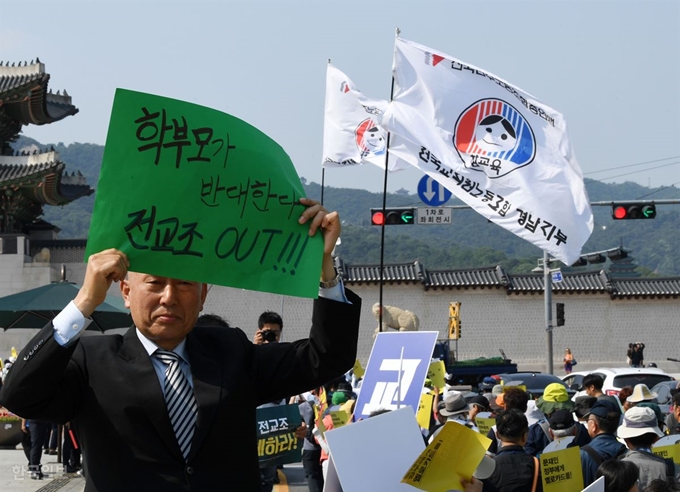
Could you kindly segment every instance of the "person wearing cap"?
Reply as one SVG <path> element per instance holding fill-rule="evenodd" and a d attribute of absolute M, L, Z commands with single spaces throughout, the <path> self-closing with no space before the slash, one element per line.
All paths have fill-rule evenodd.
<path fill-rule="evenodd" d="M 659 479 L 673 484 L 675 472 L 672 460 L 666 460 L 653 454 L 651 449 L 653 444 L 660 438 L 664 436 L 657 424 L 657 417 L 652 409 L 640 406 L 629 409 L 624 415 L 622 425 L 618 427 L 617 436 L 624 440 L 629 450 L 622 460 L 635 463 L 639 469 L 640 488 L 645 488 L 653 479 Z"/>
<path fill-rule="evenodd" d="M 435 436 L 439 433 L 446 422 L 452 421 L 470 428 L 472 427 L 467 418 L 469 408 L 462 393 L 455 391 L 449 391 L 446 395 L 443 401 L 438 404 L 437 418 L 440 424 L 428 437 L 428 442 L 432 442 Z"/>
<path fill-rule="evenodd" d="M 535 456 L 539 456 L 552 439 L 549 432 L 549 424 L 548 419 L 555 411 L 563 409 L 573 411 L 574 403 L 570 398 L 566 388 L 562 383 L 552 383 L 545 387 L 543 395 L 536 402 L 537 408 L 543 413 L 545 417 L 529 427 L 529 434 L 525 449 L 526 453 Z"/>
<path fill-rule="evenodd" d="M 546 453 L 567 448 L 573 446 L 573 442 L 577 432 L 577 424 L 571 411 L 567 410 L 557 410 L 549 417 L 549 431 L 552 441 L 544 448 L 543 453 Z"/>
<path fill-rule="evenodd" d="M 586 416 L 588 433 L 592 439 L 588 445 L 582 446 L 580 452 L 584 483 L 585 488 L 596 480 L 598 466 L 604 461 L 622 456 L 626 451 L 626 447 L 616 439 L 616 433 L 621 416 L 620 408 L 618 404 L 605 399 L 598 399 Z"/>
<path fill-rule="evenodd" d="M 543 491 L 540 476 L 540 466 L 537 458 L 526 454 L 524 450 L 529 430 L 528 422 L 524 413 L 517 409 L 510 409 L 499 413 L 496 419 L 497 434 L 501 444 L 495 458 L 496 466 L 490 477 L 484 481 L 486 491 L 488 486 L 500 492 L 538 492 Z"/>
<path fill-rule="evenodd" d="M 490 405 L 488 399 L 483 396 L 479 395 L 474 395 L 468 402 L 468 406 L 469 410 L 468 414 L 469 418 L 469 422 L 471 425 L 473 430 L 478 431 L 476 424 L 475 417 L 481 412 L 490 412 Z"/>
<path fill-rule="evenodd" d="M 490 401 L 492 397 L 492 391 L 494 387 L 497 383 L 497 380 L 492 377 L 488 376 L 484 377 L 482 381 L 478 386 L 481 391 L 482 396 L 486 397 Z"/>

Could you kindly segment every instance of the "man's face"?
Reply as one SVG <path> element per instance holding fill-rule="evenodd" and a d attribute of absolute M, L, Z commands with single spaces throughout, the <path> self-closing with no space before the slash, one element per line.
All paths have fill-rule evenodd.
<path fill-rule="evenodd" d="M 595 391 L 595 387 L 594 385 L 590 385 L 590 386 L 585 387 L 585 391 L 589 397 L 590 395 L 591 397 L 596 396 Z"/>
<path fill-rule="evenodd" d="M 138 329 L 149 339 L 165 350 L 172 350 L 182 341 L 193 328 L 204 303 L 207 293 L 207 284 L 138 273 L 130 272 L 127 280 L 121 281 L 120 286 L 126 307 L 130 309 L 133 320 Z"/>
<path fill-rule="evenodd" d="M 268 323 L 264 323 L 260 330 L 265 335 L 267 331 L 271 332 L 275 335 L 275 339 L 272 343 L 276 342 L 277 344 L 280 340 L 282 327 L 277 324 Z M 270 341 L 265 338 L 263 343 L 270 343 Z"/>

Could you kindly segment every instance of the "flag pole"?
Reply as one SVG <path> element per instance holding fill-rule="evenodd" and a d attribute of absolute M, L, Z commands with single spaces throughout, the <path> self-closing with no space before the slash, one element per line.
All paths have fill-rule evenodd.
<path fill-rule="evenodd" d="M 324 196 L 325 176 L 325 168 L 322 163 L 322 171 L 321 186 L 321 190 L 320 203 L 323 207 L 324 200 Z M 331 60 L 330 58 L 326 61 L 329 65 L 331 64 Z"/>
<path fill-rule="evenodd" d="M 379 302 L 379 332 L 382 332 L 383 308 L 383 296 L 384 274 L 384 254 L 385 232 L 386 202 L 387 186 L 389 162 L 389 154 L 390 132 L 387 132 L 386 141 L 385 164 L 384 176 L 382 209 L 383 221 L 381 227 L 380 261 Z M 390 98 L 390 102 L 392 102 L 395 82 L 393 73 L 392 76 Z M 400 34 L 399 28 L 396 28 L 395 37 Z"/>

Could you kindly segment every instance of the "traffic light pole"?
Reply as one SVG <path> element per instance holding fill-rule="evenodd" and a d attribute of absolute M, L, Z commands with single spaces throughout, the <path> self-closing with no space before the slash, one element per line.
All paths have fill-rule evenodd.
<path fill-rule="evenodd" d="M 545 311 L 545 320 L 547 339 L 547 371 L 549 374 L 553 374 L 553 347 L 552 312 L 552 280 L 550 266 L 550 260 L 548 252 L 544 251 L 543 257 L 544 275 L 544 289 Z"/>

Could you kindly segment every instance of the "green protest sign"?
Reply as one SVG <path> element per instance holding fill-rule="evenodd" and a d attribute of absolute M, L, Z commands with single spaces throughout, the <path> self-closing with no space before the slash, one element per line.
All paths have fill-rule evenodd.
<path fill-rule="evenodd" d="M 317 297 L 323 244 L 320 231 L 313 238 L 308 235 L 309 224 L 301 225 L 297 221 L 305 207 L 298 202 L 305 192 L 290 158 L 278 144 L 256 128 L 230 115 L 194 104 L 148 94 L 118 89 L 115 97 L 85 256 L 110 248 L 118 248 L 129 256 L 131 271 L 255 290 L 305 297 Z"/>
<path fill-rule="evenodd" d="M 261 463 L 274 462 L 278 464 L 295 463 L 300 461 L 302 449 L 302 440 L 298 440 L 294 434 L 295 429 L 301 425 L 301 418 L 298 405 L 277 405 L 269 407 L 257 408 L 256 412 L 258 443 L 258 456 Z"/>

